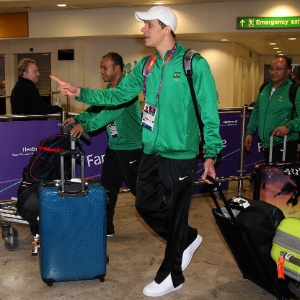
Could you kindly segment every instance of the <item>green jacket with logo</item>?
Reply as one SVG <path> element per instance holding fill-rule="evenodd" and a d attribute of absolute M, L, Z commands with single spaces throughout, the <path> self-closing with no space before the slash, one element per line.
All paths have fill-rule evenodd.
<path fill-rule="evenodd" d="M 268 148 L 270 145 L 270 133 L 278 126 L 286 125 L 290 131 L 287 140 L 290 141 L 294 141 L 299 139 L 300 123 L 300 89 L 297 90 L 295 102 L 295 113 L 292 118 L 293 105 L 289 97 L 289 92 L 292 81 L 287 77 L 282 84 L 277 88 L 271 96 L 271 92 L 274 84 L 270 82 L 259 94 L 255 103 L 248 126 L 247 127 L 246 134 L 253 135 L 257 129 L 258 131 L 258 135 L 264 148 Z M 274 136 L 274 144 L 283 144 L 283 137 Z"/>
<path fill-rule="evenodd" d="M 167 64 L 164 63 L 170 52 L 168 51 L 165 58 L 161 58 L 157 52 L 157 58 L 146 80 L 146 97 L 145 101 L 149 104 L 157 108 L 153 131 L 143 127 L 142 132 L 143 139 L 144 153 L 149 154 L 157 154 L 163 157 L 174 159 L 188 159 L 195 158 L 198 153 L 199 143 L 199 128 L 188 83 L 183 68 L 183 57 L 187 49 L 178 43 L 173 56 Z M 204 157 L 212 157 L 218 154 L 223 147 L 219 132 L 220 123 L 218 111 L 218 102 L 215 84 L 210 68 L 206 60 L 198 54 L 193 59 L 193 80 L 197 98 L 198 105 L 204 125 L 205 148 L 205 153 Z M 92 90 L 88 88 L 81 88 L 80 95 L 75 99 L 80 101 L 94 105 L 114 106 L 129 101 L 143 90 L 144 82 L 144 78 L 142 73 L 143 67 L 147 57 L 145 57 L 138 62 L 129 75 L 124 78 L 120 84 L 113 89 L 97 90 Z M 160 98 L 156 97 L 160 89 Z"/>
<path fill-rule="evenodd" d="M 109 138 L 108 143 L 109 148 L 113 150 L 127 150 L 142 149 L 141 120 L 141 115 L 139 102 L 137 97 L 127 103 L 116 107 L 102 107 L 93 105 L 78 115 L 74 117 L 76 124 L 82 124 L 84 131 L 89 132 L 94 131 L 105 126 Z M 117 136 L 112 136 L 108 124 L 114 121 L 118 134 Z M 118 85 L 123 80 L 124 76 L 119 79 Z M 110 89 L 110 84 L 108 84 L 106 89 Z"/>

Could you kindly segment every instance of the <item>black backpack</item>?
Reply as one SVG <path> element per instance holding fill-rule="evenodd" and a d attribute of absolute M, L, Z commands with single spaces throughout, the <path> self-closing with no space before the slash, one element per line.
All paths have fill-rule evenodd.
<path fill-rule="evenodd" d="M 37 152 L 33 154 L 27 166 L 23 170 L 23 179 L 46 180 L 52 180 L 61 178 L 60 171 L 60 153 L 65 150 L 68 150 L 70 146 L 68 145 L 70 144 L 68 136 L 65 134 L 54 134 L 43 139 L 39 144 Z"/>
<path fill-rule="evenodd" d="M 37 223 L 37 218 L 39 214 L 39 208 L 38 193 L 40 181 L 29 179 L 23 179 L 18 189 L 18 195 L 16 207 L 19 215 L 25 220 L 29 223 L 31 232 L 34 236 L 38 232 Z"/>
<path fill-rule="evenodd" d="M 34 235 L 39 232 L 37 218 L 39 214 L 39 207 L 38 192 L 40 183 L 44 181 L 49 181 L 61 178 L 60 165 L 60 152 L 70 149 L 70 137 L 66 134 L 54 134 L 43 139 L 39 144 L 37 152 L 32 155 L 28 164 L 23 170 L 23 178 L 18 189 L 17 205 L 17 210 L 20 216 L 29 223 L 31 232 Z M 66 179 L 70 177 L 70 168 L 66 166 L 66 170 L 64 175 Z"/>

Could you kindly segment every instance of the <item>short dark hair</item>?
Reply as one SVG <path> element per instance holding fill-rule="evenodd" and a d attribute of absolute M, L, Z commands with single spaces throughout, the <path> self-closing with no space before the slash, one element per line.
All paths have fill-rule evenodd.
<path fill-rule="evenodd" d="M 36 61 L 33 59 L 29 58 L 25 58 L 21 60 L 18 65 L 18 76 L 23 76 L 23 73 L 27 71 L 28 69 L 28 67 L 30 63 L 35 64 L 36 64 Z"/>
<path fill-rule="evenodd" d="M 160 25 L 161 25 L 162 28 L 165 28 L 167 25 L 161 21 L 159 20 L 158 20 Z M 174 33 L 172 29 L 171 30 L 171 34 L 174 39 L 176 38 L 176 34 Z"/>
<path fill-rule="evenodd" d="M 292 62 L 291 58 L 288 57 L 283 55 L 278 55 L 274 58 L 284 58 L 286 62 L 286 66 L 288 69 L 292 69 Z"/>
<path fill-rule="evenodd" d="M 114 67 L 119 65 L 121 69 L 122 73 L 123 71 L 123 67 L 124 65 L 122 56 L 115 52 L 110 52 L 108 53 L 102 57 L 103 59 L 106 58 L 110 58 L 113 62 Z"/>

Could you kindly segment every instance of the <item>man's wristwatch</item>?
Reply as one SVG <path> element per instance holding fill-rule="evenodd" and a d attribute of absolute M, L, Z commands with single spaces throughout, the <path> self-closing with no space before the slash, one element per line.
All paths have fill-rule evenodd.
<path fill-rule="evenodd" d="M 215 164 L 217 160 L 217 156 L 213 156 L 215 157 L 209 157 L 205 158 L 206 160 L 209 159 L 213 160 L 214 165 Z"/>

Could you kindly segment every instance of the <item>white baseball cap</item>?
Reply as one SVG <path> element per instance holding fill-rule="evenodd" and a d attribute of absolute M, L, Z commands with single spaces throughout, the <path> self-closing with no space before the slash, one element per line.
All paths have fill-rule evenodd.
<path fill-rule="evenodd" d="M 136 18 L 139 22 L 143 22 L 146 20 L 153 20 L 157 19 L 164 23 L 165 25 L 169 25 L 174 33 L 177 27 L 177 18 L 175 14 L 169 7 L 161 6 L 154 6 L 146 12 L 135 12 L 135 16 Z"/>

